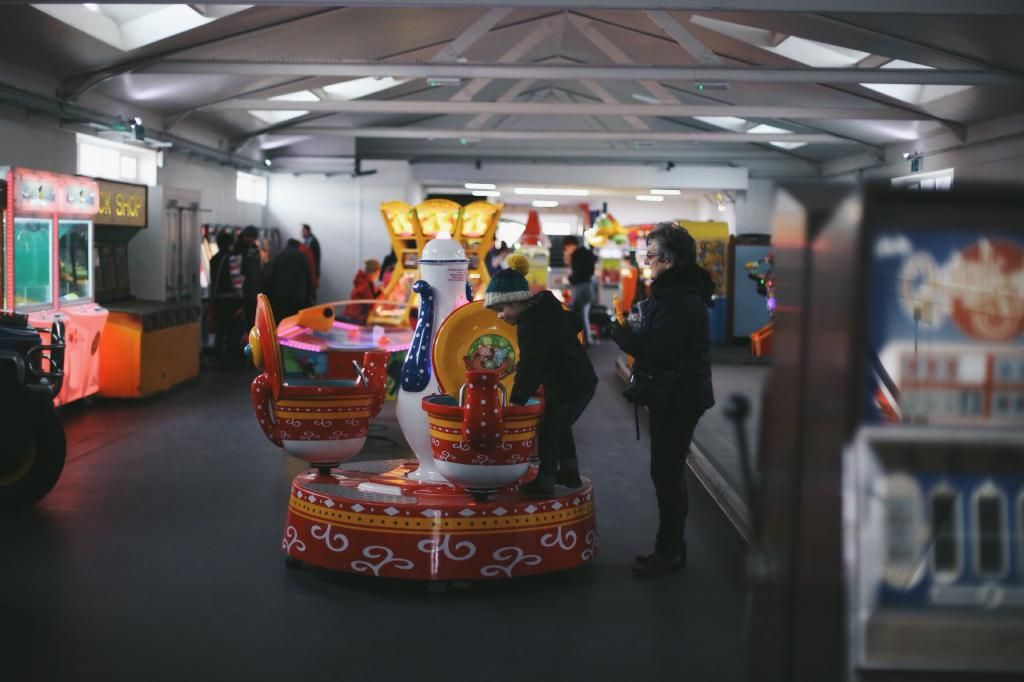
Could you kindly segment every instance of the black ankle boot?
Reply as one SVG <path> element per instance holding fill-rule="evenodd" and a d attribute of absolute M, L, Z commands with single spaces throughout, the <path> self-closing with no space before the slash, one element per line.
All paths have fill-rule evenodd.
<path fill-rule="evenodd" d="M 578 470 L 577 469 L 560 471 L 556 474 L 555 483 L 559 485 L 574 489 L 582 487 L 583 483 Z"/>

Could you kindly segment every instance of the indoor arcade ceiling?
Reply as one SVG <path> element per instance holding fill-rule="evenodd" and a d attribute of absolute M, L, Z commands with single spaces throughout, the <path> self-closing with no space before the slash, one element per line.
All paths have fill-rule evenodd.
<path fill-rule="evenodd" d="M 1024 111 L 1024 53 L 1018 46 L 1024 23 L 1024 2 L 923 0 L 782 0 L 778 2 L 666 0 L 643 10 L 613 8 L 628 3 L 566 0 L 537 9 L 524 2 L 381 2 L 350 5 L 0 5 L 0 59 L 46 84 L 32 93 L 60 104 L 113 113 L 110 103 L 140 112 L 153 138 L 182 139 L 198 130 L 227 140 L 230 154 L 258 159 L 265 156 L 290 169 L 323 169 L 328 158 L 477 159 L 723 163 L 782 173 L 814 174 L 828 161 L 867 153 L 881 158 L 884 148 L 946 132 L 962 140 L 968 127 Z M 3 100 L 17 107 L 27 79 L 12 83 L 0 74 Z"/>

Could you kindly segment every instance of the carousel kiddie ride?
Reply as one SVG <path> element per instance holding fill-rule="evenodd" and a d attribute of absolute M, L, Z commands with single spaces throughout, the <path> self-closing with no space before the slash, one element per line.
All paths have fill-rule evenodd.
<path fill-rule="evenodd" d="M 384 577 L 435 580 L 499 579 L 564 570 L 588 563 L 598 549 L 593 496 L 589 480 L 577 489 L 557 488 L 555 497 L 540 499 L 522 496 L 518 486 L 531 476 L 531 458 L 544 408 L 543 398 L 533 398 L 525 405 L 507 405 L 504 397 L 513 382 L 518 350 L 514 330 L 479 302 L 466 302 L 467 257 L 459 242 L 443 234 L 425 245 L 418 261 L 421 279 L 413 286 L 421 301 L 417 323 L 403 369 L 396 410 L 398 421 L 416 459 L 346 463 L 362 447 L 366 426 L 378 411 L 383 394 L 384 353 L 367 354 L 363 364 L 367 377 L 341 385 L 315 380 L 292 385 L 280 378 L 280 358 L 272 316 L 264 300 L 251 339 L 253 359 L 266 371 L 253 382 L 253 400 L 262 428 L 271 440 L 315 467 L 293 479 L 282 545 L 290 564 L 304 563 L 333 570 Z M 347 408 L 358 414 L 352 433 L 337 430 Z"/>

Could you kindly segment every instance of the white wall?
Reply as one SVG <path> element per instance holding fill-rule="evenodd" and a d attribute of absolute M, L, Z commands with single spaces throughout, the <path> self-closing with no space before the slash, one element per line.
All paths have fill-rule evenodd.
<path fill-rule="evenodd" d="M 11 118 L 0 118 L 0 166 L 18 166 L 35 170 L 73 174 L 77 169 L 77 153 L 75 133 L 49 126 L 36 124 Z"/>
<path fill-rule="evenodd" d="M 746 192 L 737 193 L 735 208 L 735 234 L 753 233 L 772 234 L 771 225 L 774 208 L 774 201 L 776 184 L 773 180 L 761 178 L 751 178 Z"/>
<path fill-rule="evenodd" d="M 401 200 L 414 204 L 420 199 L 419 188 L 412 178 L 409 164 L 403 161 L 378 161 L 363 163 L 363 171 L 377 169 L 376 175 L 353 178 L 347 175 L 332 176 L 275 174 L 271 177 L 268 205 L 268 221 L 281 228 L 283 238 L 299 237 L 301 223 L 308 223 L 319 240 L 322 252 L 320 289 L 317 296 L 320 301 L 343 300 L 349 296 L 354 275 L 366 258 L 381 260 L 392 248 L 379 211 L 380 204 L 386 201 Z"/>
<path fill-rule="evenodd" d="M 266 208 L 258 204 L 239 202 L 236 198 L 236 169 L 222 166 L 218 164 L 176 155 L 165 155 L 165 166 L 158 170 L 158 184 L 166 188 L 177 188 L 202 192 L 201 208 L 204 209 L 200 216 L 200 223 L 219 223 L 243 226 L 247 225 L 268 226 Z"/>

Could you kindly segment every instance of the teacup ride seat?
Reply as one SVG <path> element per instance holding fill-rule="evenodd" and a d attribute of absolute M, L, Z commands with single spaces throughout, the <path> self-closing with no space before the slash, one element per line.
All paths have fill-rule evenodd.
<path fill-rule="evenodd" d="M 422 399 L 423 410 L 427 411 L 431 445 L 437 471 L 450 482 L 463 487 L 478 499 L 485 500 L 489 494 L 518 482 L 529 472 L 531 454 L 535 448 L 537 431 L 544 408 L 543 400 L 534 398 L 524 405 L 507 405 L 505 388 L 499 382 L 499 373 L 492 371 L 469 371 L 457 398 L 444 394 L 429 396 Z"/>
<path fill-rule="evenodd" d="M 251 398 L 259 424 L 270 441 L 325 474 L 332 468 L 356 455 L 365 444 L 370 420 L 379 413 L 385 399 L 387 352 L 364 352 L 362 365 L 357 364 L 357 379 L 306 379 L 285 376 L 275 320 L 267 298 L 261 294 L 258 299 L 255 326 L 250 334 L 249 354 L 257 368 L 264 370 L 251 384 Z"/>

